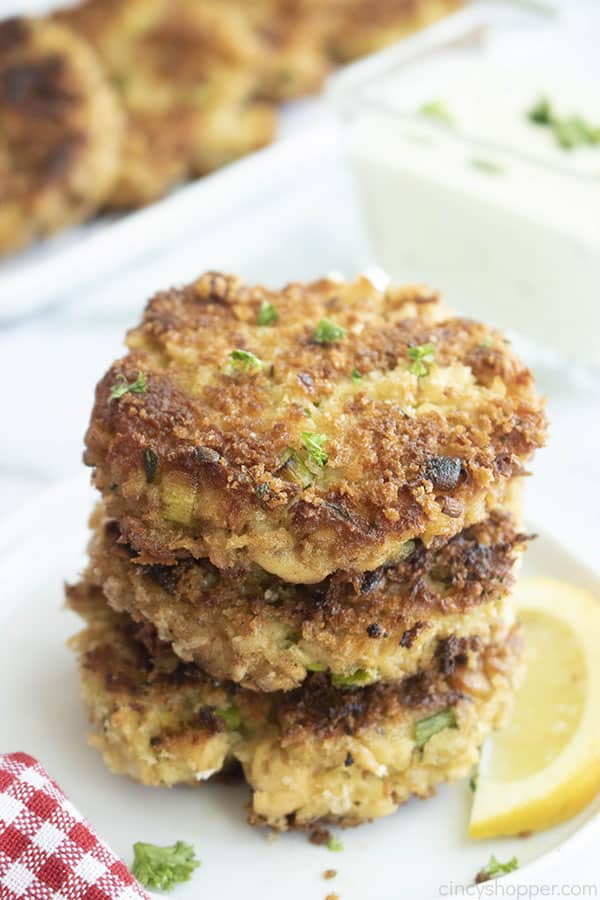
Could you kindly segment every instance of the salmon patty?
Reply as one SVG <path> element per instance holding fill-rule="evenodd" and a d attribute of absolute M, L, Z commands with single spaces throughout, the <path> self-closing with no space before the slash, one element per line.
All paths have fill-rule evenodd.
<path fill-rule="evenodd" d="M 116 177 L 120 156 L 123 122 L 120 105 L 91 47 L 67 28 L 44 20 L 15 18 L 0 23 L 0 254 L 19 250 L 37 238 L 82 221 L 96 211 L 106 198 Z"/>
<path fill-rule="evenodd" d="M 127 114 L 127 132 L 119 176 L 107 204 L 113 207 L 139 206 L 159 198 L 174 184 L 194 174 L 204 174 L 272 140 L 276 121 L 271 106 L 254 100 L 257 78 L 255 71 L 260 56 L 258 42 L 240 11 L 210 0 L 88 0 L 81 5 L 58 12 L 57 17 L 85 36 L 95 46 Z"/>
<path fill-rule="evenodd" d="M 258 694 L 227 683 L 213 681 L 195 666 L 182 663 L 148 626 L 137 626 L 126 617 L 110 611 L 99 589 L 83 584 L 68 590 L 69 604 L 88 620 L 88 627 L 72 643 L 79 656 L 84 701 L 94 729 L 90 742 L 100 750 L 109 768 L 149 785 L 198 784 L 238 760 L 253 792 L 249 821 L 281 830 L 330 820 L 349 826 L 391 813 L 410 796 L 430 797 L 438 784 L 464 776 L 477 760 L 480 745 L 490 729 L 500 724 L 510 704 L 517 674 L 520 644 L 515 630 L 501 644 L 464 640 L 451 665 L 438 662 L 395 685 L 372 685 L 355 691 L 334 687 L 324 673 L 312 673 L 300 689 L 286 693 Z"/>
<path fill-rule="evenodd" d="M 95 516 L 87 579 L 102 589 L 111 607 L 155 628 L 160 639 L 169 643 L 182 660 L 194 663 L 215 678 L 226 679 L 258 691 L 289 690 L 300 685 L 311 671 L 328 671 L 336 684 L 360 686 L 377 681 L 397 681 L 433 664 L 442 647 L 445 652 L 465 638 L 500 641 L 515 621 L 508 595 L 514 581 L 513 568 L 528 537 L 519 532 L 510 513 L 494 512 L 482 523 L 469 527 L 442 546 L 425 548 L 419 540 L 405 562 L 366 573 L 338 572 L 316 586 L 291 585 L 257 567 L 239 575 L 219 571 L 207 560 L 184 560 L 172 566 L 136 564 L 136 554 L 123 542 L 116 522 L 104 519 L 100 509 Z"/>
<path fill-rule="evenodd" d="M 84 457 L 105 500 L 107 514 L 118 522 L 123 538 L 146 564 L 171 564 L 185 557 L 207 558 L 219 569 L 241 570 L 256 565 L 291 583 L 318 583 L 338 569 L 364 573 L 408 558 L 416 538 L 426 547 L 486 518 L 505 498 L 509 485 L 545 437 L 546 419 L 529 370 L 515 357 L 503 335 L 476 322 L 454 316 L 441 304 L 439 295 L 423 287 L 391 287 L 382 293 L 363 277 L 349 284 L 328 280 L 288 286 L 280 291 L 248 286 L 235 277 L 209 272 L 184 288 L 161 292 L 149 302 L 140 325 L 128 334 L 129 354 L 114 364 L 98 385 Z"/>
<path fill-rule="evenodd" d="M 337 0 L 339 19 L 337 28 L 331 32 L 328 48 L 333 59 L 338 62 L 346 62 L 376 51 L 399 41 L 411 34 L 430 25 L 434 22 L 459 9 L 463 4 L 462 0 Z"/>
<path fill-rule="evenodd" d="M 242 0 L 226 0 L 229 4 L 240 10 L 253 31 L 260 51 L 256 67 L 258 95 L 276 104 L 320 91 L 331 66 L 327 51 L 327 39 L 337 20 L 335 2 L 324 3 L 319 0 L 255 0 L 251 5 Z"/>

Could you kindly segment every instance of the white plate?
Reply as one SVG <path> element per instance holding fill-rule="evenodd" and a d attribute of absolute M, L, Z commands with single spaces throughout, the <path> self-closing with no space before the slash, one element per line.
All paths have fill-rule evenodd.
<path fill-rule="evenodd" d="M 3 591 L 0 612 L 0 694 L 2 701 L 0 752 L 22 750 L 39 758 L 76 804 L 127 863 L 131 861 L 131 844 L 138 839 L 165 845 L 181 838 L 194 844 L 203 864 L 189 884 L 179 885 L 173 897 L 181 900 L 245 897 L 249 900 L 321 900 L 331 891 L 345 900 L 426 900 L 451 895 L 452 885 L 469 884 L 493 851 L 502 861 L 516 854 L 522 868 L 502 882 L 506 890 L 523 885 L 575 883 L 575 871 L 581 878 L 587 847 L 597 846 L 600 835 L 600 799 L 570 823 L 529 838 L 471 843 L 465 835 L 471 794 L 466 783 L 443 787 L 431 801 L 411 801 L 391 817 L 341 834 L 345 850 L 337 854 L 310 844 L 304 834 L 284 834 L 271 844 L 264 833 L 246 826 L 244 807 L 249 795 L 245 787 L 209 784 L 193 788 L 164 789 L 146 788 L 107 772 L 98 753 L 86 746 L 86 722 L 79 699 L 75 661 L 64 641 L 80 627 L 76 615 L 61 610 L 63 580 L 76 578 L 83 565 L 87 537 L 85 523 L 94 501 L 93 493 L 83 476 L 55 488 L 0 526 L 0 582 Z M 600 581 L 572 556 L 543 535 L 531 546 L 524 571 L 558 577 L 598 591 Z M 331 866 L 340 872 L 334 881 L 323 881 L 322 872 Z"/>

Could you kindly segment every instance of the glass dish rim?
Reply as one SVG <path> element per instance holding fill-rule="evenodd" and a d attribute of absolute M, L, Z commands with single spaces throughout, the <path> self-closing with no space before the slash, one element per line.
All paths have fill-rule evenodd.
<path fill-rule="evenodd" d="M 369 89 L 390 74 L 419 62 L 426 58 L 455 45 L 468 42 L 473 44 L 482 39 L 497 25 L 497 15 L 516 5 L 525 10 L 531 21 L 547 21 L 557 11 L 533 1 L 496 0 L 492 3 L 480 3 L 474 0 L 420 32 L 363 59 L 332 75 L 328 81 L 326 92 L 327 99 L 344 126 L 361 112 L 381 112 L 406 125 L 414 125 L 463 149 L 471 155 L 475 152 L 499 156 L 504 164 L 512 162 L 536 168 L 548 176 L 565 178 L 581 184 L 599 186 L 599 175 L 575 170 L 567 165 L 514 147 L 501 141 L 494 141 L 470 132 L 459 126 L 450 127 L 442 122 L 433 121 L 417 111 L 411 112 L 402 111 L 384 100 L 369 95 Z"/>

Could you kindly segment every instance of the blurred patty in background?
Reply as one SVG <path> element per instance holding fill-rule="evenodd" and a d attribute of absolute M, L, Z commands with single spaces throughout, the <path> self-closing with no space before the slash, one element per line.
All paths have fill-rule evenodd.
<path fill-rule="evenodd" d="M 276 105 L 318 91 L 332 66 L 376 50 L 437 19 L 460 5 L 458 0 L 170 0 L 87 0 L 79 5 L 55 12 L 48 20 L 9 19 L 0 24 L 0 255 L 19 250 L 35 239 L 88 219 L 104 208 L 133 209 L 157 200 L 177 183 L 211 171 L 270 142 L 276 132 Z"/>

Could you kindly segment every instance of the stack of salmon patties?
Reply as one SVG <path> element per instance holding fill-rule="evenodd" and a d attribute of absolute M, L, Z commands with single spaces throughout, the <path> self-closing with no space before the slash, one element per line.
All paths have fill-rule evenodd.
<path fill-rule="evenodd" d="M 467 775 L 488 732 L 502 723 L 520 675 L 520 641 L 511 596 L 516 564 L 528 540 L 519 523 L 519 486 L 527 459 L 544 442 L 546 419 L 529 373 L 499 332 L 449 313 L 436 293 L 418 285 L 377 290 L 368 279 L 291 284 L 280 291 L 245 284 L 237 277 L 210 272 L 185 287 L 155 294 L 127 339 L 128 353 L 111 367 L 98 386 L 84 454 L 102 499 L 93 516 L 88 568 L 79 584 L 68 587 L 68 603 L 86 619 L 86 629 L 72 641 L 79 657 L 84 699 L 93 727 L 92 740 L 111 769 L 150 785 L 196 784 L 238 764 L 252 790 L 249 821 L 282 830 L 325 821 L 351 825 L 391 813 L 411 795 L 430 796 L 438 784 Z"/>

